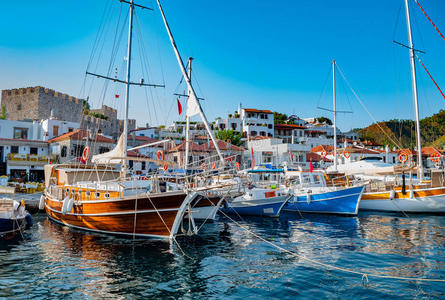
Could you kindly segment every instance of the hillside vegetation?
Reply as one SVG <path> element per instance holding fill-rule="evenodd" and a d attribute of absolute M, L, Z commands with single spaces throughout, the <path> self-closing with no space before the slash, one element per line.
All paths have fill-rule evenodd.
<path fill-rule="evenodd" d="M 415 131 L 415 122 L 411 120 L 401 120 L 393 119 L 395 120 L 386 121 L 371 125 L 358 131 L 362 139 L 367 139 L 383 145 L 387 144 L 391 147 L 396 146 L 388 137 L 389 136 L 400 144 L 404 148 L 414 148 L 416 144 Z M 425 118 L 420 121 L 422 146 L 435 146 L 441 148 L 445 147 L 445 110 L 441 110 L 440 112 L 430 117 Z M 382 128 L 380 129 L 378 125 Z M 382 132 L 382 129 L 385 133 Z"/>

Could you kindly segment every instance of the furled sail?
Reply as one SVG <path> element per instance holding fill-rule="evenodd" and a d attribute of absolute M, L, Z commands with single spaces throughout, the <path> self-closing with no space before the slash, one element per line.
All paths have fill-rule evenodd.
<path fill-rule="evenodd" d="M 121 135 L 115 148 L 111 151 L 100 154 L 94 155 L 91 160 L 93 163 L 100 164 L 119 164 L 123 161 L 119 159 L 116 159 L 116 157 L 123 157 L 124 147 L 124 134 L 121 134 Z"/>

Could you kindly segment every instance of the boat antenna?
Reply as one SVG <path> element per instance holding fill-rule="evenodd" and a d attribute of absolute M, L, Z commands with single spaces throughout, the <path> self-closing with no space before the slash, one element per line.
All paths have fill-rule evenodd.
<path fill-rule="evenodd" d="M 167 21 L 163 10 L 159 0 L 156 0 L 163 19 L 163 21 L 167 31 L 179 65 L 184 78 L 188 87 L 190 95 L 187 102 L 187 110 L 193 105 L 197 110 L 203 121 L 206 128 L 214 144 L 219 157 L 222 164 L 225 164 L 225 162 L 221 152 L 215 139 L 207 120 L 205 115 L 204 115 L 203 111 L 189 77 L 186 71 L 183 61 L 181 57 L 169 26 Z M 188 110 L 187 112 L 190 116 L 193 115 Z"/>
<path fill-rule="evenodd" d="M 417 82 L 416 78 L 415 57 L 415 52 L 412 35 L 411 25 L 410 18 L 409 5 L 408 0 L 405 0 L 405 7 L 407 26 L 409 45 L 409 49 L 411 70 L 412 86 L 414 105 L 415 109 L 416 125 L 417 150 L 418 172 L 418 177 L 421 182 L 423 179 L 423 168 L 421 146 L 420 128 L 419 111 L 418 101 Z"/>

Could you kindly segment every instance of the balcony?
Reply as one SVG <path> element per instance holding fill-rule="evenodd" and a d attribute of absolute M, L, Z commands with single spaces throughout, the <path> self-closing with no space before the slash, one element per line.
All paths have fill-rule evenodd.
<path fill-rule="evenodd" d="M 54 154 L 46 155 L 25 154 L 9 153 L 7 155 L 7 161 L 16 162 L 25 162 L 44 163 L 48 163 L 48 161 L 52 161 L 50 162 L 53 163 L 57 162 L 58 156 Z"/>

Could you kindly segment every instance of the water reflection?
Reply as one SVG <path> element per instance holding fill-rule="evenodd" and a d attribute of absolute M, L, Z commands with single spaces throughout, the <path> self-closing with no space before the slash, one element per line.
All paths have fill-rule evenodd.
<path fill-rule="evenodd" d="M 360 297 L 367 296 L 380 297 L 389 295 L 406 297 L 435 296 L 443 294 L 440 285 L 426 285 L 385 280 L 372 280 L 373 285 L 367 288 L 360 286 L 360 278 L 354 275 L 321 270 L 295 256 L 284 253 L 250 234 L 247 229 L 275 244 L 315 260 L 353 269 L 360 269 L 401 276 L 445 277 L 444 255 L 445 227 L 445 217 L 415 216 L 408 218 L 398 215 L 368 213 L 353 217 L 329 216 L 306 214 L 302 217 L 297 214 L 285 213 L 279 218 L 233 217 L 237 222 L 223 216 L 213 223 L 204 225 L 200 235 L 191 237 L 177 237 L 178 244 L 161 241 L 125 239 L 83 232 L 63 227 L 48 221 L 44 215 L 35 216 L 36 225 L 29 233 L 27 240 L 9 244 L 0 253 L 1 268 L 0 277 L 0 297 L 28 295 L 42 298 L 58 296 L 102 298 L 132 298 L 137 297 L 154 298 L 169 297 L 173 298 L 282 297 Z"/>

